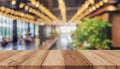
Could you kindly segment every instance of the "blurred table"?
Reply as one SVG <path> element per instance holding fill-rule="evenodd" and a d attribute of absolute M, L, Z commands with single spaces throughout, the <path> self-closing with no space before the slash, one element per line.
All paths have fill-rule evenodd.
<path fill-rule="evenodd" d="M 43 50 L 48 50 L 52 47 L 53 47 L 55 43 L 56 43 L 59 38 L 60 37 L 55 37 L 51 39 L 50 39 L 43 43 L 45 44 L 41 45 L 40 49 Z"/>

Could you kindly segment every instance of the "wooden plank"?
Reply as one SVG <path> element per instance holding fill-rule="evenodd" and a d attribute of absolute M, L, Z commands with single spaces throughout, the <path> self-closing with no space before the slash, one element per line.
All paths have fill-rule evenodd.
<path fill-rule="evenodd" d="M 62 53 L 62 51 L 60 51 L 56 50 L 58 51 L 53 50 L 55 51 L 51 50 L 48 55 L 42 66 L 43 69 L 65 69 L 65 65 L 64 60 Z"/>
<path fill-rule="evenodd" d="M 31 55 L 28 59 L 24 61 L 20 64 L 19 64 L 17 69 L 42 69 L 41 66 L 43 62 L 46 58 L 48 54 L 49 51 L 45 50 L 39 50 L 34 53 L 36 54 Z"/>
<path fill-rule="evenodd" d="M 120 51 L 120 50 L 105 50 L 108 51 L 115 52 L 119 53 Z"/>
<path fill-rule="evenodd" d="M 16 54 L 20 52 L 21 51 L 17 51 L 13 50 L 15 51 L 0 51 L 0 56 L 1 54 L 0 58 L 0 62 Z"/>
<path fill-rule="evenodd" d="M 1 54 L 8 51 L 9 50 L 0 50 L 0 54 Z"/>
<path fill-rule="evenodd" d="M 54 50 L 49 51 L 45 50 L 30 50 L 28 51 L 0 51 L 0 55 L 3 55 L 1 56 L 0 57 L 0 69 L 120 69 L 120 50 L 114 50 L 116 51 L 110 50 L 111 51 L 102 50 L 100 51 L 96 50 L 92 51 L 94 50 L 76 51 L 62 51 L 58 50 L 52 51 Z"/>
<path fill-rule="evenodd" d="M 107 61 L 101 57 L 93 53 L 94 52 L 96 51 L 90 52 L 92 51 L 86 50 L 88 51 L 78 51 L 81 53 L 91 62 L 93 66 L 92 65 L 91 69 L 116 69 L 116 65 L 108 61 Z"/>
<path fill-rule="evenodd" d="M 28 50 L 30 51 L 23 51 L 5 60 L 0 62 L 0 69 L 16 69 L 17 65 L 21 62 L 27 59 L 27 56 L 28 58 L 30 54 L 31 55 L 34 51 L 35 53 L 34 49 L 33 51 Z"/>
<path fill-rule="evenodd" d="M 92 64 L 91 63 L 87 61 L 88 62 L 84 61 L 87 60 L 84 56 L 77 51 L 63 51 L 64 58 L 65 64 L 65 69 L 90 69 L 90 65 L 88 64 Z"/>
<path fill-rule="evenodd" d="M 105 53 L 107 52 L 99 51 L 94 51 L 96 52 L 92 52 L 94 53 L 100 57 L 101 57 L 110 62 L 114 63 L 117 68 L 118 69 L 120 69 L 120 57 L 117 57 L 111 54 Z M 112 52 L 112 51 L 111 50 L 111 52 Z M 116 51 L 116 53 L 117 53 L 117 52 Z"/>
<path fill-rule="evenodd" d="M 100 50 L 106 53 L 120 58 L 120 52 L 119 54 L 120 51 L 118 50 Z"/>

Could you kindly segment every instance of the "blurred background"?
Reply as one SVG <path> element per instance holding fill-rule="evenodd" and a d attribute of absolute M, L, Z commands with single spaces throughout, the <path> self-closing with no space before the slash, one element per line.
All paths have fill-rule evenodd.
<path fill-rule="evenodd" d="M 110 49 L 115 50 L 120 49 L 120 0 L 0 0 L 0 50 L 34 50 L 38 49 L 43 50 L 112 50 Z"/>

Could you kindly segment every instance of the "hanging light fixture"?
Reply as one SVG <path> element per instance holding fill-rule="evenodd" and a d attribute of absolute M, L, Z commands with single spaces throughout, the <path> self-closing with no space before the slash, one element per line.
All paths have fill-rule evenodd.
<path fill-rule="evenodd" d="M 85 13 L 81 14 L 78 18 L 76 18 L 75 22 L 76 22 L 82 19 L 87 15 L 94 11 L 98 8 L 99 8 L 104 5 L 105 0 L 103 0 L 94 5 L 89 8 L 88 10 L 86 9 Z M 113 10 L 113 6 L 109 6 L 108 9 L 109 10 Z M 106 0 L 106 1 L 107 1 L 108 0 Z M 114 9 L 115 11 L 115 8 Z M 88 11 L 89 11 L 89 12 L 88 13 Z"/>
<path fill-rule="evenodd" d="M 69 22 L 73 22 L 76 21 L 77 18 L 81 15 L 82 15 L 82 14 L 88 7 L 91 3 L 89 2 L 91 1 L 86 1 L 85 4 L 84 4 L 79 8 L 75 14 L 69 21 Z"/>
<path fill-rule="evenodd" d="M 29 8 L 28 6 L 25 6 L 25 7 L 26 12 Z"/>
<path fill-rule="evenodd" d="M 96 10 L 96 7 L 94 6 L 91 8 L 94 10 Z"/>
<path fill-rule="evenodd" d="M 109 6 L 108 6 L 107 10 L 110 11 L 114 11 L 118 9 L 114 6 L 112 5 L 111 5 Z"/>
<path fill-rule="evenodd" d="M 2 10 L 0 11 L 5 11 L 5 8 L 3 7 L 0 8 Z"/>
<path fill-rule="evenodd" d="M 102 6 L 103 4 L 102 0 L 101 2 L 100 0 L 99 5 Z"/>
<path fill-rule="evenodd" d="M 48 10 L 43 4 L 42 6 L 42 2 L 41 4 L 39 0 L 39 2 L 35 0 L 30 0 L 30 1 L 32 5 L 33 6 L 38 7 L 38 9 L 42 11 L 44 13 L 50 18 L 58 22 L 59 22 L 59 20 L 50 10 L 49 12 L 49 8 Z M 31 10 L 33 9 L 29 9 L 29 12 L 33 11 Z"/>
<path fill-rule="evenodd" d="M 22 18 L 24 15 L 24 13 L 21 13 Z"/>
<path fill-rule="evenodd" d="M 98 8 L 101 6 L 98 4 L 95 5 L 97 9 Z"/>
<path fill-rule="evenodd" d="M 12 0 L 11 4 L 14 5 L 16 4 L 16 0 Z"/>
<path fill-rule="evenodd" d="M 67 21 L 66 12 L 66 6 L 64 0 L 58 0 L 59 7 L 61 16 L 62 16 L 62 19 L 65 23 Z"/>
<path fill-rule="evenodd" d="M 104 3 L 107 3 L 109 1 L 107 0 L 103 0 Z"/>
<path fill-rule="evenodd" d="M 39 2 L 36 2 L 35 7 L 39 7 L 40 6 Z"/>
<path fill-rule="evenodd" d="M 89 1 L 93 6 L 95 4 L 94 0 L 89 0 Z"/>
<path fill-rule="evenodd" d="M 22 3 L 19 5 L 19 8 L 23 8 L 25 5 L 26 4 Z"/>

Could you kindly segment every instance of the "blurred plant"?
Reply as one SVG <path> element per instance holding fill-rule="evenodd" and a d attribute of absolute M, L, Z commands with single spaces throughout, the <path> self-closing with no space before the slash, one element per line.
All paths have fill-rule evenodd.
<path fill-rule="evenodd" d="M 86 47 L 82 49 L 99 48 L 97 47 L 105 49 L 110 49 L 109 45 L 111 42 L 112 41 L 107 38 L 107 28 L 110 28 L 111 26 L 112 25 L 108 22 L 104 21 L 101 19 L 87 18 L 82 22 L 84 23 L 80 24 L 77 26 L 77 30 L 73 33 L 72 37 L 74 37 L 72 38 L 76 40 L 72 43 L 76 43 L 73 45 L 77 45 L 73 47 L 80 46 L 84 46 L 82 45 L 86 42 L 90 45 L 88 46 L 83 45 Z M 79 42 L 80 45 L 78 45 Z"/>

